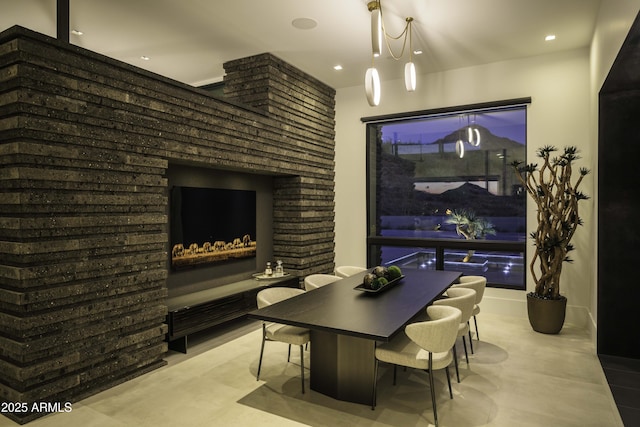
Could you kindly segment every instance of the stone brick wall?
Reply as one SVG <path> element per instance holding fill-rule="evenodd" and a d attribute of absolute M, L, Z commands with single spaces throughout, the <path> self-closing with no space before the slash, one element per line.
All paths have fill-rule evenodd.
<path fill-rule="evenodd" d="M 166 169 L 171 162 L 275 176 L 274 202 L 274 255 L 300 276 L 333 270 L 334 90 L 267 53 L 228 64 L 228 96 L 236 102 L 218 100 L 205 92 L 15 26 L 0 34 L 0 400 L 12 402 L 75 401 L 164 365 L 168 234 Z M 43 413 L 12 414 L 14 420 L 24 423 Z"/>
<path fill-rule="evenodd" d="M 280 122 L 282 127 L 279 145 L 283 150 L 276 154 L 275 160 L 303 162 L 294 176 L 275 178 L 274 183 L 274 256 L 295 270 L 302 276 L 317 272 L 332 272 L 334 268 L 334 126 L 335 91 L 272 55 L 266 54 L 227 62 L 225 66 L 225 98 L 265 111 L 272 118 Z M 282 164 L 281 172 L 286 170 Z"/>

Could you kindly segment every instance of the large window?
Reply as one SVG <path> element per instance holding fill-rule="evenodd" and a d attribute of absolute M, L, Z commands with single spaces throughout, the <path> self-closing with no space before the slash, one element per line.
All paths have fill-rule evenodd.
<path fill-rule="evenodd" d="M 526 100 L 496 104 L 418 113 L 399 117 L 383 117 L 362 119 L 367 122 L 368 164 L 368 253 L 370 265 L 398 264 L 408 268 L 442 269 L 487 276 L 489 285 L 523 289 L 525 284 L 524 254 L 526 238 L 526 197 L 510 165 L 515 160 L 526 161 Z"/>

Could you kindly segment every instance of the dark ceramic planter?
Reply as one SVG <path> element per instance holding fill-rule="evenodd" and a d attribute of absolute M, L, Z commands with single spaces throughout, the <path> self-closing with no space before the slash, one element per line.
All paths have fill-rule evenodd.
<path fill-rule="evenodd" d="M 556 300 L 540 298 L 527 294 L 527 304 L 529 321 L 534 331 L 547 334 L 555 334 L 559 333 L 563 326 L 565 317 L 567 301 L 566 296 Z"/>

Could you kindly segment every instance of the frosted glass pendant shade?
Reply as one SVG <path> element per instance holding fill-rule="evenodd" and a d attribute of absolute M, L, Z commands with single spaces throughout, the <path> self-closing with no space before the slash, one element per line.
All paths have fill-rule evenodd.
<path fill-rule="evenodd" d="M 462 140 L 460 139 L 458 139 L 456 143 L 456 152 L 459 158 L 463 158 L 464 154 L 464 144 Z"/>
<path fill-rule="evenodd" d="M 469 144 L 477 148 L 480 144 L 481 140 L 480 132 L 476 125 L 470 125 L 467 129 L 468 137 L 467 137 Z"/>
<path fill-rule="evenodd" d="M 370 106 L 378 106 L 380 102 L 381 96 L 381 91 L 379 75 L 376 68 L 371 68 L 367 69 L 365 76 L 365 89 L 367 100 Z"/>
<path fill-rule="evenodd" d="M 480 133 L 478 128 L 474 128 L 473 130 L 475 135 L 474 142 L 473 146 L 479 146 L 481 141 Z"/>
<path fill-rule="evenodd" d="M 415 91 L 416 87 L 417 79 L 416 74 L 416 70 L 415 66 L 413 62 L 409 62 L 405 64 L 404 74 L 405 78 L 405 85 L 407 92 L 411 92 Z"/>
<path fill-rule="evenodd" d="M 380 56 L 381 52 L 382 42 L 382 21 L 381 16 L 380 9 L 376 9 L 371 12 L 371 30 L 372 52 L 373 56 L 376 57 Z"/>

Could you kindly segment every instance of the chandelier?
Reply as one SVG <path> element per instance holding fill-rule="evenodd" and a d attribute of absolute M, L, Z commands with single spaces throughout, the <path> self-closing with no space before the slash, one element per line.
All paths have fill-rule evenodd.
<path fill-rule="evenodd" d="M 375 58 L 380 56 L 382 51 L 382 45 L 383 39 L 389 52 L 394 60 L 399 60 L 403 57 L 407 43 L 407 38 L 409 41 L 409 61 L 405 64 L 404 73 L 406 90 L 410 92 L 415 91 L 417 79 L 415 66 L 412 60 L 412 27 L 413 17 L 406 17 L 404 30 L 397 36 L 392 36 L 387 33 L 384 22 L 381 0 L 370 1 L 367 5 L 368 9 L 371 13 L 372 66 L 367 69 L 365 76 L 365 90 L 368 102 L 372 106 L 378 106 L 381 98 L 380 76 L 374 64 Z M 399 40 L 402 39 L 402 48 L 398 56 L 394 53 L 391 47 L 390 40 Z"/>

